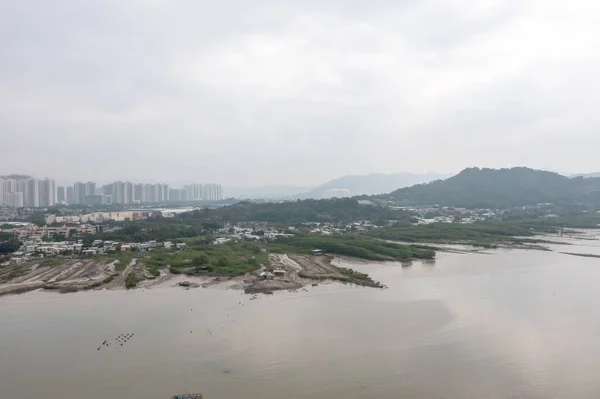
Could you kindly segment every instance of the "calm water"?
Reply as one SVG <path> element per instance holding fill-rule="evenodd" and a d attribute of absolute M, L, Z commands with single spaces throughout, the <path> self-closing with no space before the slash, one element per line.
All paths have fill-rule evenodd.
<path fill-rule="evenodd" d="M 551 252 L 498 250 L 485 254 L 440 254 L 435 266 L 416 263 L 407 269 L 391 263 L 358 266 L 389 286 L 385 291 L 332 284 L 309 288 L 309 292 L 284 293 L 252 300 L 236 291 L 211 289 L 181 290 L 167 287 L 143 291 L 106 291 L 62 295 L 42 292 L 0 298 L 0 398 L 168 398 L 172 393 L 200 391 L 209 399 L 235 398 L 266 399 L 301 398 L 600 398 L 600 259 L 575 257 Z M 580 246 L 555 247 L 568 252 L 600 253 L 596 242 L 580 241 Z M 135 335 L 122 346 L 113 339 L 124 332 Z M 97 351 L 104 340 L 114 343 Z"/>

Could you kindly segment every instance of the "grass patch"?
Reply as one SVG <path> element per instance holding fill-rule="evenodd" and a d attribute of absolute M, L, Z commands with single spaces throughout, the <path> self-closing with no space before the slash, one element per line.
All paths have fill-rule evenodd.
<path fill-rule="evenodd" d="M 600 217 L 593 215 L 584 215 L 584 216 L 548 218 L 524 219 L 516 221 L 505 221 L 481 222 L 469 224 L 447 223 L 435 223 L 424 225 L 396 225 L 391 227 L 375 229 L 369 232 L 370 236 L 388 240 L 408 242 L 426 242 L 463 243 L 467 242 L 477 246 L 490 247 L 497 243 L 512 242 L 521 244 L 526 243 L 548 243 L 545 239 L 526 238 L 541 234 L 557 234 L 561 228 L 598 228 Z"/>
<path fill-rule="evenodd" d="M 102 256 L 105 258 L 105 262 L 109 263 L 115 260 L 126 263 L 128 264 L 132 259 L 138 256 L 138 252 L 128 251 L 110 251 L 112 252 L 107 252 L 105 256 Z"/>
<path fill-rule="evenodd" d="M 148 252 L 146 256 L 140 259 L 150 272 L 160 274 L 159 269 L 169 266 L 172 274 L 180 274 L 197 275 L 201 274 L 230 276 L 241 275 L 258 269 L 260 265 L 269 263 L 267 253 L 261 251 L 261 248 L 254 243 L 231 243 L 214 245 L 198 243 L 191 239 L 188 243 L 189 249 L 184 251 L 159 249 Z"/>
<path fill-rule="evenodd" d="M 160 276 L 160 271 L 157 266 L 152 266 L 148 268 L 148 272 L 154 276 L 155 277 L 156 277 Z"/>
<path fill-rule="evenodd" d="M 416 258 L 423 259 L 433 259 L 435 256 L 435 251 L 430 248 L 424 246 L 408 245 L 404 245 L 393 243 L 388 243 L 365 236 L 359 235 L 317 236 L 315 235 L 299 236 L 280 238 L 269 244 L 269 249 L 274 252 L 309 253 L 314 249 L 320 249 L 327 253 L 332 254 L 343 255 L 362 259 L 382 261 L 389 260 L 405 261 Z"/>

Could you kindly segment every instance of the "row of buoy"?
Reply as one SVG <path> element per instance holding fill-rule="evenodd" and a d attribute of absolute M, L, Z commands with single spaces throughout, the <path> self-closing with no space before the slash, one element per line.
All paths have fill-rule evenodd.
<path fill-rule="evenodd" d="M 129 341 L 134 335 L 134 333 L 125 333 L 118 335 L 114 340 L 119 346 L 123 346 L 123 344 Z M 113 343 L 106 340 L 105 339 L 97 349 L 98 351 L 102 349 L 102 347 L 110 347 Z"/>

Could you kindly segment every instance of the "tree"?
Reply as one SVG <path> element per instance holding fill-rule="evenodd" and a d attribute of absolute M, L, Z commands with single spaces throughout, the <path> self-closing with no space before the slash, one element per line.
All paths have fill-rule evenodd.
<path fill-rule="evenodd" d="M 21 246 L 21 242 L 17 239 L 14 237 L 6 241 L 0 243 L 0 254 L 7 254 L 12 253 L 18 250 Z"/>
<path fill-rule="evenodd" d="M 200 254 L 200 255 L 194 258 L 193 259 L 192 261 L 193 265 L 198 266 L 202 266 L 208 264 L 210 260 L 205 254 Z"/>
<path fill-rule="evenodd" d="M 125 284 L 127 289 L 134 288 L 137 284 L 137 280 L 135 272 L 130 272 L 127 277 L 126 280 L 126 284 Z"/>
<path fill-rule="evenodd" d="M 14 237 L 15 236 L 11 233 L 5 232 L 0 232 L 0 241 L 7 241 Z"/>
<path fill-rule="evenodd" d="M 227 257 L 223 256 L 218 259 L 218 266 L 225 267 L 229 265 L 230 263 L 229 259 Z"/>
<path fill-rule="evenodd" d="M 82 239 L 84 247 L 90 247 L 95 239 L 93 234 L 92 234 L 87 233 L 83 235 Z"/>

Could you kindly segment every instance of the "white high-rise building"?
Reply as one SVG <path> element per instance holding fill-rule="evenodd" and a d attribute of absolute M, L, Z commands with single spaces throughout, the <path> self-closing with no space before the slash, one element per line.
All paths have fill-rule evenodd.
<path fill-rule="evenodd" d="M 124 183 L 123 192 L 124 190 L 124 203 L 126 204 L 130 204 L 134 202 L 134 185 L 130 182 L 128 181 Z"/>
<path fill-rule="evenodd" d="M 5 194 L 7 192 L 16 192 L 17 190 L 17 180 L 13 179 L 7 179 L 3 182 Z"/>
<path fill-rule="evenodd" d="M 113 195 L 112 199 L 113 203 L 123 204 L 125 200 L 124 185 L 123 181 L 119 181 L 111 183 L 112 189 L 112 195 Z"/>
<path fill-rule="evenodd" d="M 206 200 L 213 201 L 222 200 L 223 198 L 223 190 L 221 185 L 219 184 L 214 184 L 210 183 L 212 184 L 206 184 L 204 185 L 203 194 L 203 199 Z"/>
<path fill-rule="evenodd" d="M 169 189 L 169 201 L 187 201 L 188 199 L 188 193 L 186 190 L 182 189 Z"/>
<path fill-rule="evenodd" d="M 2 179 L 0 179 L 0 206 L 4 206 L 5 205 L 4 192 L 5 194 L 4 187 L 4 180 Z"/>
<path fill-rule="evenodd" d="M 154 190 L 154 186 L 151 184 L 144 184 L 143 188 L 144 192 L 144 201 L 142 202 L 148 203 L 152 203 L 156 201 L 155 196 Z"/>
<path fill-rule="evenodd" d="M 40 205 L 39 179 L 29 179 L 27 182 L 27 191 L 24 196 L 25 196 L 24 201 L 26 204 L 26 206 L 37 207 L 41 206 Z"/>
<path fill-rule="evenodd" d="M 73 203 L 76 204 L 84 204 L 85 201 L 86 191 L 87 188 L 85 183 L 81 182 L 76 182 L 74 185 L 74 191 L 73 189 L 74 194 Z"/>
<path fill-rule="evenodd" d="M 138 201 L 136 191 L 136 185 L 135 185 L 128 181 L 126 182 L 119 181 L 103 186 L 101 191 L 107 200 L 110 199 L 110 203 L 121 204 L 131 204 Z M 139 189 L 138 192 L 139 195 Z"/>
<path fill-rule="evenodd" d="M 74 187 L 70 186 L 69 186 L 67 187 L 66 188 L 66 200 L 67 204 L 73 204 L 75 203 L 74 198 Z"/>
<path fill-rule="evenodd" d="M 85 196 L 89 196 L 97 194 L 96 193 L 96 183 L 89 181 L 86 183 L 85 184 Z"/>
<path fill-rule="evenodd" d="M 323 190 L 322 196 L 324 199 L 333 198 L 346 198 L 350 197 L 350 191 L 346 189 L 341 189 L 334 188 L 334 189 Z"/>
<path fill-rule="evenodd" d="M 56 201 L 56 185 L 54 180 L 47 178 L 39 181 L 39 207 L 51 206 L 55 205 Z"/>
<path fill-rule="evenodd" d="M 24 206 L 23 199 L 23 193 L 21 192 L 8 192 L 4 194 L 5 201 L 5 205 L 12 208 L 20 208 Z"/>
<path fill-rule="evenodd" d="M 13 207 L 13 203 L 15 202 L 14 197 L 9 194 L 16 193 L 17 187 L 17 181 L 13 179 L 6 179 L 2 181 L 2 189 L 3 193 L 0 200 L 4 206 Z"/>
<path fill-rule="evenodd" d="M 146 202 L 145 195 L 144 184 L 140 183 L 136 184 L 135 183 L 133 189 L 134 193 L 134 202 L 139 203 L 144 203 Z"/>
<path fill-rule="evenodd" d="M 57 202 L 65 202 L 66 200 L 66 194 L 65 187 L 63 186 L 57 186 Z"/>
<path fill-rule="evenodd" d="M 154 194 L 152 203 L 153 202 L 159 202 L 168 201 L 169 199 L 169 185 L 165 184 L 158 183 L 153 185 L 153 194 Z"/>
<path fill-rule="evenodd" d="M 19 192 L 23 194 L 23 206 L 28 206 L 26 207 L 33 206 L 30 203 L 28 181 L 27 179 L 20 179 L 18 180 L 17 181 L 17 185 L 16 192 Z"/>
<path fill-rule="evenodd" d="M 202 200 L 203 198 L 203 185 L 194 183 L 189 185 L 186 185 L 182 188 L 186 191 L 188 200 Z"/>

